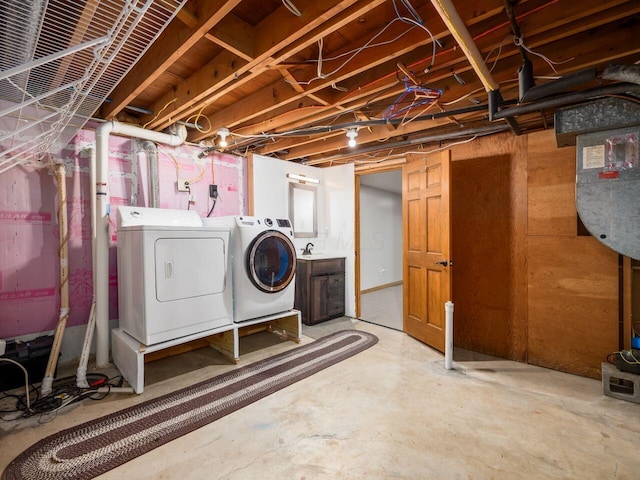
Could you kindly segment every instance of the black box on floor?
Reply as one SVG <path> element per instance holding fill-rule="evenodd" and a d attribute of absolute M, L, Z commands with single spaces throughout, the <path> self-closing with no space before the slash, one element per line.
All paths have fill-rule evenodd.
<path fill-rule="evenodd" d="M 53 343 L 54 336 L 42 336 L 26 342 L 7 341 L 5 354 L 1 358 L 7 358 L 15 361 L 19 363 L 27 370 L 29 378 L 29 383 L 38 383 L 42 381 L 45 373 Z M 17 387 L 24 386 L 25 382 L 24 374 L 23 370 L 16 365 L 10 362 L 0 362 L 0 391 L 10 390 Z"/>
<path fill-rule="evenodd" d="M 616 353 L 615 358 L 616 362 L 616 366 L 620 372 L 624 371 L 629 373 L 640 374 L 640 350 L 633 349 L 631 350 L 624 350 Z"/>

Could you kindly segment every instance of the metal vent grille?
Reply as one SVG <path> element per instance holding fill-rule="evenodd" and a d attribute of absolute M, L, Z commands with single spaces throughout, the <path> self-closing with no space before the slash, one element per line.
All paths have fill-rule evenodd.
<path fill-rule="evenodd" d="M 39 164 L 50 155 L 58 153 L 84 125 L 106 99 L 112 90 L 144 53 L 187 0 L 91 0 L 81 1 L 47 0 L 0 0 L 0 113 L 0 173 L 20 164 Z"/>

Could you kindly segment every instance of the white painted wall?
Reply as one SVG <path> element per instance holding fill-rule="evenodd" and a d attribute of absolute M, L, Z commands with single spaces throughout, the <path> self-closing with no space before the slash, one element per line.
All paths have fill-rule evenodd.
<path fill-rule="evenodd" d="M 354 239 L 355 218 L 354 183 L 355 177 L 353 165 L 347 165 L 325 168 L 312 167 L 254 154 L 253 160 L 254 215 L 284 218 L 289 218 L 289 179 L 285 176 L 288 172 L 316 178 L 320 180 L 317 190 L 317 208 L 318 236 L 313 238 L 295 238 L 294 243 L 299 254 L 308 242 L 314 243 L 314 253 L 322 253 L 326 256 L 346 257 L 346 271 L 345 314 L 355 318 L 355 257 Z"/>
<path fill-rule="evenodd" d="M 345 314 L 352 317 L 356 317 L 355 308 L 355 189 L 354 184 L 355 180 L 354 165 L 349 164 L 341 166 L 331 167 L 321 169 L 324 175 L 323 188 L 324 192 L 327 232 L 326 230 L 325 252 L 334 252 L 346 258 L 345 267 Z"/>
<path fill-rule="evenodd" d="M 403 277 L 402 258 L 402 197 L 398 194 L 361 184 L 360 189 L 360 280 L 361 290 L 366 290 L 378 286 L 401 281 Z"/>
<path fill-rule="evenodd" d="M 286 177 L 286 173 L 293 173 L 315 178 L 321 180 L 317 190 L 318 213 L 318 228 L 319 236 L 315 238 L 304 238 L 294 239 L 294 243 L 299 254 L 308 242 L 312 242 L 316 247 L 316 251 L 319 251 L 317 243 L 326 238 L 326 226 L 324 210 L 324 186 L 322 169 L 257 155 L 253 155 L 254 216 L 266 217 L 289 218 L 289 186 L 290 180 Z"/>

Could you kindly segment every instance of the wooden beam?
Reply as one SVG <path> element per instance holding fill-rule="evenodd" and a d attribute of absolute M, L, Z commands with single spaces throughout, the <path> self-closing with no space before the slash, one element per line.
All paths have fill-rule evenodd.
<path fill-rule="evenodd" d="M 186 25 L 191 28 L 196 28 L 198 21 L 198 16 L 191 12 L 188 6 L 185 6 L 177 12 L 176 17 Z"/>
<path fill-rule="evenodd" d="M 267 89 L 262 89 L 220 112 L 208 116 L 212 124 L 232 127 L 244 121 L 250 120 L 270 111 L 285 103 L 290 103 L 298 100 L 304 95 L 292 89 L 285 95 L 283 91 L 281 82 L 276 82 Z M 411 51 L 418 45 L 428 43 L 424 35 L 419 35 L 415 32 L 411 32 L 392 44 L 382 47 L 384 54 L 365 54 L 355 57 L 349 65 L 330 79 L 321 79 L 308 85 L 306 90 L 306 94 L 317 92 L 343 80 L 385 62 L 391 57 Z M 296 77 L 299 82 L 308 82 L 312 79 L 314 74 L 312 69 L 305 68 L 300 71 Z M 390 28 L 387 35 L 391 38 L 399 34 L 401 29 L 407 29 L 399 24 L 396 29 Z M 273 91 L 283 92 L 278 97 L 278 101 L 274 103 Z M 201 139 L 203 135 L 195 133 L 193 137 L 194 142 Z M 344 51 L 332 52 L 332 56 L 338 55 Z M 348 51 L 352 49 L 350 45 L 341 50 Z M 330 65 L 326 69 L 331 70 Z"/>
<path fill-rule="evenodd" d="M 285 6 L 281 6 L 258 25 L 254 32 L 254 58 L 253 62 L 238 61 L 239 66 L 232 74 L 222 77 L 208 78 L 208 83 L 204 86 L 201 77 L 206 76 L 203 70 L 216 70 L 215 59 L 183 82 L 184 86 L 182 90 L 189 93 L 187 96 L 175 95 L 171 92 L 165 95 L 152 106 L 151 110 L 158 111 L 173 97 L 179 98 L 173 105 L 171 111 L 161 114 L 156 118 L 148 115 L 141 120 L 145 123 L 150 122 L 150 128 L 161 128 L 168 125 L 173 120 L 187 116 L 201 108 L 199 102 L 212 103 L 217 97 L 213 94 L 223 89 L 226 94 L 234 87 L 226 88 L 232 83 L 237 84 L 239 80 L 245 83 L 264 70 L 252 71 L 252 69 L 274 55 L 279 54 L 273 61 L 278 63 L 296 52 L 290 44 L 304 38 L 303 43 L 297 44 L 295 48 L 302 49 L 318 40 L 321 25 L 353 4 L 357 0 L 326 0 L 320 3 L 313 0 L 297 0 L 297 6 L 304 14 L 300 17 L 293 17 L 290 11 Z M 311 37 L 307 34 L 318 31 Z M 281 51 L 286 51 L 286 55 L 282 55 Z M 251 75 L 244 75 L 251 70 Z"/>
<path fill-rule="evenodd" d="M 350 92 L 337 99 L 333 106 L 341 105 L 349 109 L 358 109 L 380 92 L 384 92 L 378 100 L 397 96 L 403 89 L 402 85 L 389 89 L 393 84 L 393 78 L 389 73 L 388 64 L 367 71 L 362 75 L 352 77 Z M 568 13 L 575 22 L 580 24 L 580 28 L 584 30 L 606 22 L 600 9 L 605 8 L 610 16 L 621 18 L 627 13 L 636 11 L 639 7 L 632 8 L 628 5 L 617 6 L 619 1 L 604 5 L 598 4 L 592 0 L 587 0 L 586 10 L 572 8 Z M 319 121 L 337 113 L 336 108 L 316 109 L 313 113 L 301 115 L 297 123 L 285 125 L 282 121 L 285 117 L 280 115 L 277 120 L 269 119 L 257 122 L 253 127 L 261 131 L 278 131 L 295 128 L 299 125 L 306 125 Z M 466 66 L 455 68 L 460 74 L 471 69 L 462 56 L 450 49 L 446 52 L 443 51 L 436 68 L 429 73 L 428 80 L 439 87 L 443 86 L 442 81 L 451 77 L 450 68 L 458 63 Z M 509 59 L 518 54 L 518 49 L 512 44 L 503 48 L 499 64 L 498 81 L 512 80 L 519 64 Z M 549 31 L 544 29 L 537 35 L 529 37 L 530 45 L 537 48 L 562 35 L 563 27 L 556 27 Z M 466 90 L 458 88 L 454 83 L 445 82 L 445 95 L 443 99 L 454 99 L 465 93 L 472 91 L 476 84 L 470 82 Z M 484 53 L 487 53 L 497 45 L 502 37 L 500 31 L 496 31 L 491 35 L 483 36 Z M 355 87 L 366 81 L 367 77 L 382 79 L 386 78 L 387 82 L 371 82 L 365 87 Z M 415 51 L 405 57 L 408 63 L 415 59 Z M 242 133 L 246 135 L 254 134 L 251 129 L 241 128 Z M 591 16 L 583 20 L 582 15 L 586 12 Z M 280 106 L 275 112 L 286 109 L 286 106 Z M 551 51 L 561 49 L 554 46 L 550 47 Z M 534 57 L 535 62 L 540 63 L 540 57 Z M 597 48 L 591 52 L 602 52 Z M 535 11 L 532 15 L 536 15 L 540 11 Z M 559 71 L 566 71 L 567 66 Z M 537 67 L 542 69 L 546 64 Z M 548 14 L 556 14 L 554 10 Z M 623 49 L 628 46 L 619 45 Z M 273 144 L 269 149 L 277 147 Z M 580 42 L 576 46 L 583 46 Z"/>
<path fill-rule="evenodd" d="M 198 19 L 198 24 L 191 28 L 180 21 L 172 21 L 140 60 L 134 66 L 110 95 L 111 103 L 104 104 L 102 114 L 105 119 L 111 119 L 145 89 L 150 85 L 166 70 L 209 31 L 213 26 L 220 22 L 241 0 L 210 0 L 205 2 L 199 2 L 199 9 L 195 14 Z"/>
<path fill-rule="evenodd" d="M 248 62 L 254 61 L 254 54 L 255 32 L 252 26 L 233 14 L 228 14 L 224 21 L 219 23 L 209 32 L 204 37 L 238 56 Z"/>

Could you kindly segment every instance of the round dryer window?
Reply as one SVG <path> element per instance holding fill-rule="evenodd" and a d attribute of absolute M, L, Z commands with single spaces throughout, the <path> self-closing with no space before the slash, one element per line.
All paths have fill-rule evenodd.
<path fill-rule="evenodd" d="M 281 232 L 274 230 L 267 230 L 256 237 L 250 245 L 246 255 L 246 266 L 249 277 L 254 285 L 263 292 L 272 293 L 278 292 L 286 288 L 293 280 L 296 268 L 296 260 L 295 247 L 289 238 Z"/>

